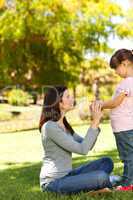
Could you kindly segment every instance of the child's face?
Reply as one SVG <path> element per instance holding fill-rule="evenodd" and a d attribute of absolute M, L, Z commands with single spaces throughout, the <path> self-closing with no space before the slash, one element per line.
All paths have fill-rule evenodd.
<path fill-rule="evenodd" d="M 127 74 L 127 69 L 125 61 L 124 63 L 123 61 L 120 65 L 119 64 L 115 70 L 116 74 L 120 76 L 122 78 L 126 78 Z"/>

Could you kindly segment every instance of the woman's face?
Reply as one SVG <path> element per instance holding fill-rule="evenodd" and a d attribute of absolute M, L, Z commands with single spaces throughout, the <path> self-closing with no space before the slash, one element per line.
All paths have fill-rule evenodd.
<path fill-rule="evenodd" d="M 63 94 L 62 99 L 62 101 L 60 103 L 60 108 L 61 110 L 66 112 L 72 109 L 73 109 L 74 105 L 74 99 L 72 94 L 69 93 L 71 92 L 67 89 L 66 89 Z"/>

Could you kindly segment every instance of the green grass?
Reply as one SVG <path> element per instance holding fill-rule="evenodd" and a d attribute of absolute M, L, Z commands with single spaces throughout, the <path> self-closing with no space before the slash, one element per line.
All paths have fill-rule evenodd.
<path fill-rule="evenodd" d="M 100 199 L 104 200 L 105 199 L 110 200 L 114 199 L 119 200 L 124 200 L 132 197 L 132 193 L 130 192 L 123 193 L 119 192 L 113 192 L 107 196 L 103 195 L 99 197 L 91 197 L 86 193 L 81 193 L 77 195 L 73 195 L 69 196 L 65 195 L 58 195 L 51 193 L 41 192 L 39 186 L 39 174 L 41 165 L 42 153 L 41 138 L 39 132 L 36 130 L 32 131 L 16 133 L 8 133 L 0 134 L 0 179 L 0 200 L 44 200 L 42 199 L 49 200 L 53 200 L 57 199 L 64 200 L 71 200 L 69 199 L 77 200 L 81 200 L 90 199 L 88 200 Z M 86 156 L 78 156 L 74 153 L 73 160 L 73 167 L 76 167 L 86 162 L 96 159 L 100 158 L 102 156 L 110 156 L 114 160 L 115 164 L 115 168 L 114 173 L 121 174 L 122 172 L 122 165 L 118 157 L 113 136 L 111 132 L 111 127 L 107 124 L 101 125 L 102 131 L 97 141 L 95 146 L 91 152 Z M 81 135 L 84 135 L 87 129 L 87 126 L 79 126 L 75 127 L 76 132 L 81 133 Z"/>
<path fill-rule="evenodd" d="M 21 131 L 25 130 L 34 129 L 38 127 L 39 119 L 40 119 L 41 111 L 42 107 L 37 105 L 23 106 L 14 106 L 7 104 L 0 104 L 0 133 L 11 132 Z M 14 113 L 19 113 L 15 115 Z M 19 120 L 19 124 L 18 122 Z"/>

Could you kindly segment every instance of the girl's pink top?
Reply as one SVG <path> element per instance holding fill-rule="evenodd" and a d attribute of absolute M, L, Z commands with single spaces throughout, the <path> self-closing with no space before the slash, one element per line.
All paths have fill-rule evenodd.
<path fill-rule="evenodd" d="M 110 116 L 111 120 L 111 124 L 113 131 L 114 132 L 118 132 L 130 130 L 133 130 L 133 77 L 128 77 L 121 81 L 117 87 L 114 95 L 113 98 L 117 97 L 121 92 L 125 91 L 127 95 L 121 104 L 117 107 L 111 110 Z"/>

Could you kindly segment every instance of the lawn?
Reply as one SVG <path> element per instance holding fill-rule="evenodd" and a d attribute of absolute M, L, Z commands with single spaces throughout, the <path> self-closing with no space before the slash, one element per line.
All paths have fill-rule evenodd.
<path fill-rule="evenodd" d="M 11 132 L 21 131 L 30 129 L 34 129 L 38 127 L 38 124 L 41 112 L 42 107 L 38 105 L 22 106 L 14 106 L 7 104 L 0 104 L 0 133 Z M 19 124 L 18 122 L 19 120 Z"/>
<path fill-rule="evenodd" d="M 113 192 L 110 194 L 105 196 L 103 195 L 99 197 L 90 197 L 87 193 L 83 193 L 76 195 L 66 196 L 68 195 L 58 195 L 51 193 L 44 193 L 40 191 L 39 184 L 39 173 L 41 165 L 42 153 L 41 138 L 37 129 L 33 131 L 29 131 L 14 133 L 6 133 L 0 134 L 0 150 L 1 154 L 0 155 L 0 200 L 43 200 L 41 199 L 49 200 L 53 200 L 57 199 L 64 200 L 72 199 L 75 200 L 96 199 L 100 199 L 104 200 L 105 199 L 109 200 L 113 199 L 120 200 L 120 199 L 124 200 L 132 197 L 132 192 L 121 193 L 123 192 Z M 119 160 L 115 145 L 115 142 L 111 130 L 110 126 L 107 124 L 103 124 L 101 127 L 102 130 L 100 135 L 93 150 L 86 156 L 79 156 L 75 154 L 73 156 L 73 166 L 76 167 L 84 163 L 98 158 L 102 156 L 111 156 L 115 163 L 115 168 L 114 173 L 121 174 L 122 172 L 122 165 Z M 87 125 L 83 126 L 78 126 L 74 127 L 76 131 L 82 135 L 84 135 L 87 129 Z"/>

